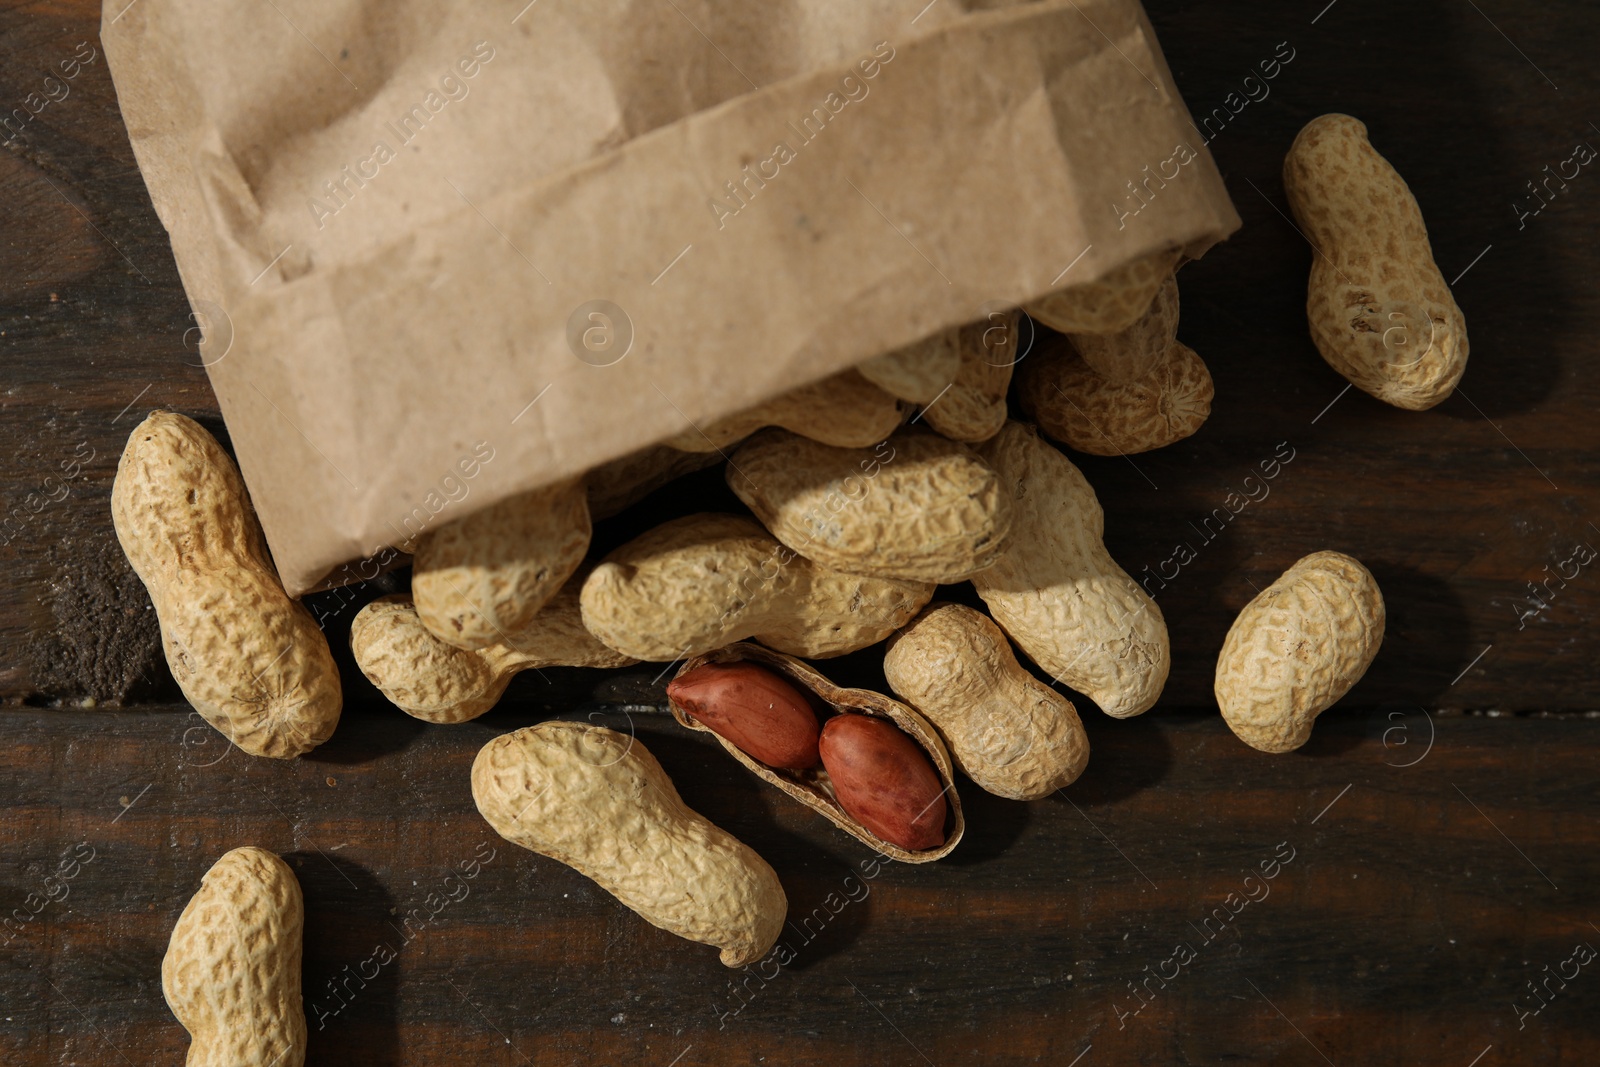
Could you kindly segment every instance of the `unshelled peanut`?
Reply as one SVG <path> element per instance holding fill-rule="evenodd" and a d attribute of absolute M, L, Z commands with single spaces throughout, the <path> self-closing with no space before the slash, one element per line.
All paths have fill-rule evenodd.
<path fill-rule="evenodd" d="M 1174 339 L 1157 362 L 1141 376 L 1121 380 L 1108 378 L 1094 371 L 1069 342 L 1049 345 L 1025 363 L 1018 391 L 1019 408 L 1049 436 L 1082 453 L 1105 456 L 1127 455 L 1164 447 L 1194 434 L 1208 419 L 1215 390 L 1208 369 L 1195 351 Z"/>
<path fill-rule="evenodd" d="M 987 440 L 999 432 L 1006 419 L 1006 399 L 1015 367 L 1021 359 L 1020 311 L 995 312 L 990 318 L 954 330 L 955 345 L 960 357 L 959 371 L 946 389 L 923 409 L 922 420 L 939 433 L 954 440 L 973 443 Z"/>
<path fill-rule="evenodd" d="M 307 1029 L 301 993 L 304 912 L 301 888 L 289 866 L 277 855 L 253 846 L 230 850 L 211 867 L 173 929 L 161 968 L 163 994 L 172 1012 L 191 1036 L 187 1067 L 302 1067 L 306 1053 Z"/>
<path fill-rule="evenodd" d="M 1328 114 L 1313 120 L 1299 133 L 1284 162 L 1283 178 L 1291 210 L 1314 250 L 1308 290 L 1307 310 L 1312 338 L 1326 362 L 1362 390 L 1394 406 L 1418 411 L 1438 404 L 1452 393 L 1465 370 L 1469 349 L 1464 317 L 1434 260 L 1422 213 L 1406 182 L 1370 144 L 1365 125 L 1348 115 Z"/>
<path fill-rule="evenodd" d="M 118 540 L 155 606 L 168 665 L 184 694 L 201 716 L 247 753 L 288 759 L 309 751 L 332 736 L 342 707 L 339 677 L 325 637 L 308 611 L 285 594 L 237 468 L 213 437 L 195 421 L 173 412 L 153 412 L 130 435 L 113 484 L 111 506 Z"/>
<path fill-rule="evenodd" d="M 709 424 L 684 431 L 666 442 L 670 447 L 693 452 L 717 452 L 766 426 L 777 426 L 822 443 L 844 447 L 866 447 L 884 439 L 899 426 L 908 413 L 908 406 L 851 369 L 783 394 L 771 400 Z"/>
<path fill-rule="evenodd" d="M 479 752 L 472 769 L 472 795 L 483 818 L 508 841 L 573 867 L 657 927 L 684 938 L 719 947 L 723 964 L 737 968 L 761 959 L 775 942 L 786 916 L 786 897 L 773 869 L 752 850 L 686 806 L 659 764 L 638 740 L 602 727 L 552 720 L 495 738 Z"/>
<path fill-rule="evenodd" d="M 544 488 L 512 496 L 423 535 L 418 540 L 413 563 L 412 594 L 420 620 L 439 639 L 463 649 L 480 649 L 496 644 L 514 644 L 581 562 L 590 540 L 591 527 L 583 478 L 570 478 Z"/>
<path fill-rule="evenodd" d="M 1013 422 L 978 450 L 1013 488 L 1015 502 L 1012 541 L 996 565 L 973 576 L 972 582 L 995 619 L 1016 645 L 1054 678 L 1090 698 L 1108 714 L 1120 718 L 1138 715 L 1155 705 L 1171 667 L 1168 632 L 1159 607 L 1113 560 L 1103 545 L 1104 515 L 1092 488 L 1068 458 L 1040 438 L 1031 426 Z"/>
<path fill-rule="evenodd" d="M 584 626 L 609 647 L 640 660 L 667 662 L 751 637 L 775 649 L 811 659 L 842 655 L 879 642 L 912 617 L 932 596 L 934 584 L 846 574 L 801 557 L 775 540 L 751 518 L 699 513 L 663 524 L 610 553 L 586 580 L 580 593 Z"/>
<path fill-rule="evenodd" d="M 883 670 L 892 690 L 924 715 L 942 733 L 957 766 L 979 786 L 996 795 L 1021 800 L 1039 799 L 1075 781 L 1087 765 L 1090 744 L 1073 704 L 1020 666 L 999 626 L 978 610 L 952 603 L 935 603 L 926 608 L 911 625 L 890 639 Z"/>
<path fill-rule="evenodd" d="M 1030 316 L 1060 332 L 1070 334 L 1113 334 L 1133 326 L 1144 314 L 1178 264 L 1182 252 L 1175 249 L 1155 252 L 1129 262 L 1115 269 L 1096 281 L 1059 290 L 1024 305 Z"/>
<path fill-rule="evenodd" d="M 1072 346 L 1096 375 L 1114 382 L 1130 381 L 1145 377 L 1163 360 L 1176 338 L 1180 320 L 1180 293 L 1175 273 L 1167 276 L 1145 314 L 1125 330 L 1107 334 L 1070 334 Z"/>
<path fill-rule="evenodd" d="M 423 625 L 409 596 L 385 596 L 366 605 L 352 622 L 350 640 L 356 663 L 365 676 L 394 704 L 411 716 L 435 723 L 460 723 L 480 716 L 495 706 L 512 678 L 521 671 L 552 666 L 611 668 L 629 665 L 637 661 L 608 648 L 583 627 L 578 595 L 584 575 L 580 570 L 520 633 L 518 646 L 494 645 L 470 651 L 444 643 Z"/>
<path fill-rule="evenodd" d="M 689 452 L 662 445 L 654 445 L 628 454 L 592 469 L 585 476 L 584 481 L 591 518 L 596 521 L 616 515 L 662 487 L 685 475 L 725 462 L 724 456 L 715 451 Z"/>
<path fill-rule="evenodd" d="M 928 404 L 958 376 L 961 360 L 956 330 L 944 330 L 907 346 L 864 361 L 856 368 L 861 375 L 886 392 L 902 400 L 918 404 Z"/>
<path fill-rule="evenodd" d="M 943 583 L 959 581 L 994 563 L 1005 547 L 1011 524 L 1012 499 L 995 471 L 965 445 L 913 427 L 899 432 L 874 449 L 846 449 L 823 445 L 781 430 L 765 429 L 748 440 L 731 456 L 726 473 L 728 484 L 777 539 L 802 556 L 835 570 L 884 578 Z"/>
<path fill-rule="evenodd" d="M 1315 718 L 1343 697 L 1367 670 L 1380 647 L 1385 629 L 1385 605 L 1374 576 L 1359 561 L 1341 553 L 1323 550 L 1304 557 L 1246 605 L 1227 634 L 1216 668 L 1215 695 L 1227 724 L 1240 739 L 1263 752 L 1280 753 L 1299 748 L 1309 739 Z"/>

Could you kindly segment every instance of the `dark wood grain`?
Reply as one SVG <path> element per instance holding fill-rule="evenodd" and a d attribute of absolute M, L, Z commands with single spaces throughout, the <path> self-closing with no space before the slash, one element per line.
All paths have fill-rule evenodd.
<path fill-rule="evenodd" d="M 1250 4 L 1149 5 L 1177 79 L 1197 119 L 1238 104 L 1260 62 L 1293 51 L 1262 99 L 1204 128 L 1246 225 L 1235 238 L 1183 272 L 1183 338 L 1207 358 L 1218 386 L 1214 417 L 1192 440 L 1132 459 L 1080 458 L 1107 511 L 1107 544 L 1136 577 L 1157 577 L 1182 544 L 1197 556 L 1170 582 L 1151 581 L 1172 628 L 1175 663 L 1164 707 L 1209 704 L 1211 664 L 1234 612 L 1292 562 L 1313 549 L 1338 548 L 1363 558 L 1377 574 L 1391 607 L 1391 640 L 1352 701 L 1477 708 L 1591 708 L 1600 702 L 1600 581 L 1589 571 L 1538 596 L 1548 606 L 1529 619 L 1529 582 L 1545 582 L 1580 542 L 1598 546 L 1600 298 L 1591 281 L 1600 225 L 1600 179 L 1585 173 L 1540 214 L 1520 225 L 1511 204 L 1582 138 L 1598 143 L 1595 68 L 1577 46 L 1600 32 L 1600 11 L 1574 3 L 1531 12 L 1440 2 L 1393 5 L 1341 0 L 1312 24 L 1318 3 L 1262 12 Z M 194 347 L 196 336 L 166 242 L 130 153 L 102 54 L 7 145 L 0 167 L 7 240 L 0 247 L 0 393 L 9 447 L 0 451 L 0 514 L 13 516 L 0 557 L 0 697 L 78 700 L 161 695 L 165 673 L 137 584 L 110 543 L 107 492 L 129 426 L 155 405 L 179 408 L 222 430 Z M 1278 168 L 1295 131 L 1313 115 L 1338 108 L 1357 114 L 1415 190 L 1428 217 L 1438 262 L 1455 287 L 1470 324 L 1473 355 L 1459 394 L 1429 413 L 1398 412 L 1352 389 L 1319 359 L 1307 338 L 1302 301 L 1311 252 L 1285 216 Z M 6 53 L 0 99 L 23 100 L 80 41 L 96 42 L 98 4 L 77 1 L 1 11 Z M 1294 456 L 1262 499 L 1225 523 L 1206 520 L 1283 441 Z M 630 533 L 680 508 L 728 502 L 710 474 L 696 493 L 663 494 L 616 526 Z M 90 457 L 63 483 L 61 465 Z"/>
<path fill-rule="evenodd" d="M 1030 804 L 998 800 L 960 781 L 968 838 L 940 864 L 875 866 L 872 852 L 748 774 L 712 744 L 659 715 L 605 711 L 591 720 L 629 732 L 659 758 L 689 803 L 756 848 L 777 869 L 790 901 L 791 966 L 730 973 L 710 949 L 656 930 L 570 869 L 501 841 L 472 808 L 469 763 L 489 737 L 548 715 L 532 698 L 469 725 L 427 728 L 376 706 L 351 711 L 334 741 L 304 760 L 277 763 L 230 752 L 183 706 L 133 712 L 1 711 L 0 775 L 13 786 L 0 846 L 0 907 L 22 912 L 64 854 L 88 857 L 64 898 L 17 928 L 0 959 L 5 1063 L 179 1063 L 186 1041 L 160 997 L 160 959 L 173 923 L 207 867 L 225 850 L 249 842 L 288 855 L 307 897 L 306 1000 L 313 1019 L 310 1064 L 727 1063 L 847 1064 L 1068 1063 L 1091 1063 L 1466 1064 L 1491 1045 L 1484 1063 L 1591 1064 L 1600 1050 L 1594 1012 L 1600 977 L 1590 964 L 1521 1028 L 1514 1003 L 1581 942 L 1599 946 L 1600 839 L 1592 754 L 1600 736 L 1597 719 L 1525 721 L 1512 747 L 1505 724 L 1483 717 L 1330 713 L 1302 753 L 1270 758 L 1241 746 L 1213 715 L 1089 721 L 1094 756 L 1086 775 L 1062 794 Z M 1140 1013 L 1131 990 L 1182 944 L 1195 955 Z M 1245 891 L 1259 896 L 1225 924 L 1208 916 Z M 399 956 L 375 975 L 367 961 L 381 944 Z M 476 878 L 444 885 L 473 856 L 484 861 Z M 1258 878 L 1261 861 L 1292 854 L 1270 882 Z"/>
<path fill-rule="evenodd" d="M 1127 723 L 1086 714 L 1094 754 L 1083 780 L 1048 801 L 1017 805 L 960 784 L 970 829 L 947 861 L 864 876 L 872 855 L 660 715 L 657 668 L 529 673 L 490 717 L 454 728 L 423 725 L 386 708 L 348 662 L 347 623 L 362 600 L 402 586 L 404 574 L 312 599 L 341 660 L 350 707 L 332 743 L 287 764 L 232 753 L 174 696 L 146 600 L 114 544 L 106 505 L 115 462 L 131 424 L 155 405 L 187 411 L 223 435 L 166 239 L 134 163 L 102 56 L 0 151 L 0 518 L 18 516 L 0 544 L 0 698 L 30 702 L 144 701 L 131 711 L 14 707 L 1 711 L 0 930 L 0 1062 L 24 1064 L 181 1063 L 187 1041 L 161 1000 L 158 965 L 174 920 L 209 865 L 227 849 L 251 843 L 287 854 L 307 895 L 306 989 L 314 1064 L 937 1064 L 972 1063 L 1591 1064 L 1600 1052 L 1594 965 L 1537 1001 L 1530 990 L 1584 943 L 1600 946 L 1594 755 L 1600 718 L 1431 714 L 1422 708 L 1593 710 L 1600 702 L 1599 580 L 1588 568 L 1529 613 L 1528 590 L 1583 542 L 1599 545 L 1600 297 L 1595 286 L 1600 176 L 1586 172 L 1521 227 L 1511 205 L 1581 139 L 1600 146 L 1600 74 L 1590 57 L 1600 15 L 1591 5 L 1324 0 L 1273 6 L 1150 0 L 1148 8 L 1193 114 L 1207 116 L 1286 40 L 1296 58 L 1210 140 L 1246 227 L 1183 276 L 1183 338 L 1207 359 L 1218 386 L 1214 417 L 1190 442 L 1133 459 L 1078 459 L 1105 504 L 1110 550 L 1137 577 L 1189 543 L 1197 557 L 1157 593 L 1174 637 L 1174 672 L 1160 710 Z M 795 963 L 765 981 L 725 971 L 710 950 L 655 930 L 574 872 L 497 840 L 472 807 L 466 769 L 488 737 L 554 714 L 630 729 L 660 758 L 688 802 L 768 857 L 789 892 Z M 1421 199 L 1440 264 L 1469 320 L 1474 355 L 1458 395 L 1431 413 L 1402 413 L 1350 391 L 1307 341 L 1302 301 L 1311 252 L 1286 218 L 1278 167 L 1297 128 L 1330 109 L 1357 114 Z M 1270 758 L 1239 745 L 1207 707 L 1213 657 L 1236 610 L 1297 557 L 1320 547 L 1352 551 L 1376 572 L 1389 605 L 1389 638 L 1371 672 L 1300 753 Z M 82 0 L 0 8 L 0 102 L 13 107 L 98 28 L 100 5 Z M 731 502 L 712 470 L 596 528 L 597 552 L 672 514 Z M 1210 533 L 1197 528 L 1284 441 L 1294 451 L 1265 498 Z M 1216 938 L 1198 929 L 1282 843 L 1295 858 Z M 496 850 L 465 896 L 429 917 L 429 896 L 481 848 Z M 837 682 L 881 687 L 880 655 L 872 650 L 821 666 Z M 1183 942 L 1195 955 L 1137 1015 L 1134 990 Z M 399 952 L 374 978 L 352 980 L 381 943 Z M 62 898 L 52 871 L 86 856 Z"/>

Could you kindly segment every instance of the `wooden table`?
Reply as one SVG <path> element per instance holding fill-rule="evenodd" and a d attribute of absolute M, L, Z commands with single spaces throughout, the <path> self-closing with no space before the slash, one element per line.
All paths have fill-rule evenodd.
<path fill-rule="evenodd" d="M 342 651 L 355 607 L 396 583 L 314 601 L 344 664 L 348 710 L 335 740 L 306 759 L 281 764 L 227 752 L 180 700 L 161 662 L 153 614 L 109 531 L 108 488 L 127 430 L 153 406 L 179 408 L 221 431 L 170 252 L 136 169 L 97 41 L 98 5 L 68 0 L 0 12 L 0 95 L 19 104 L 86 41 L 97 50 L 61 98 L 11 133 L 0 158 L 0 409 L 0 680 L 4 818 L 0 902 L 13 925 L 0 934 L 0 1060 L 8 1064 L 178 1062 L 187 1042 L 160 998 L 159 963 L 171 925 L 206 868 L 225 849 L 250 842 L 289 855 L 307 895 L 306 991 L 313 1063 L 1082 1063 L 1594 1063 L 1600 975 L 1592 964 L 1533 993 L 1583 943 L 1600 946 L 1594 745 L 1600 738 L 1600 580 L 1589 567 L 1563 585 L 1549 577 L 1580 543 L 1600 547 L 1598 177 L 1585 171 L 1520 223 L 1515 205 L 1583 140 L 1600 147 L 1594 7 L 1441 2 L 1147 5 L 1194 116 L 1234 106 L 1210 141 L 1246 227 L 1184 275 L 1182 338 L 1208 359 L 1218 389 L 1213 419 L 1190 441 L 1133 459 L 1080 460 L 1107 510 L 1107 545 L 1131 573 L 1158 567 L 1186 542 L 1197 555 L 1158 596 L 1173 634 L 1174 672 L 1159 709 L 1130 723 L 1088 715 L 1094 756 L 1086 776 L 1062 794 L 1028 806 L 994 799 L 963 782 L 969 837 L 944 863 L 862 872 L 872 855 L 663 717 L 654 669 L 523 677 L 491 716 L 453 729 L 408 721 L 376 697 Z M 661 759 L 689 802 L 769 858 L 789 893 L 795 963 L 775 975 L 729 973 L 708 949 L 657 932 L 572 871 L 499 841 L 470 805 L 466 767 L 489 736 L 554 714 L 630 729 Z M 1315 356 L 1302 310 L 1310 251 L 1284 215 L 1281 156 L 1304 121 L 1332 109 L 1359 115 L 1423 203 L 1438 260 L 1469 320 L 1474 353 L 1460 392 L 1428 414 L 1394 411 L 1352 389 Z M 1209 708 L 1213 657 L 1236 610 L 1301 554 L 1337 547 L 1369 563 L 1389 602 L 1389 637 L 1372 671 L 1299 754 L 1269 758 L 1239 745 Z M 601 550 L 672 514 L 728 501 L 715 471 L 598 529 Z M 1264 498 L 1211 535 L 1198 527 L 1257 464 L 1285 446 L 1294 454 Z M 1264 899 L 1227 913 L 1249 870 L 1290 852 Z M 1263 98 L 1240 107 L 1246 76 L 1282 49 L 1294 53 Z M 437 907 L 445 875 L 490 851 L 466 898 Z M 870 652 L 824 668 L 844 680 L 883 685 Z M 374 978 L 351 980 L 382 943 L 399 952 Z M 66 899 L 41 904 L 46 878 L 67 863 Z"/>

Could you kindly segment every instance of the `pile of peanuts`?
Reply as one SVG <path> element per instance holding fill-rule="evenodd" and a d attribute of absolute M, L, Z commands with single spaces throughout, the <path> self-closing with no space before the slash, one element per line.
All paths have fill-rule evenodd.
<path fill-rule="evenodd" d="M 1024 310 L 1059 333 L 1019 363 L 1017 312 L 946 332 L 569 480 L 498 502 L 415 541 L 410 594 L 376 599 L 354 619 L 350 642 L 361 671 L 402 711 L 433 723 L 461 723 L 492 709 L 517 671 L 544 666 L 616 667 L 642 661 L 681 665 L 666 694 L 680 724 L 707 732 L 749 771 L 884 855 L 915 864 L 942 858 L 965 830 L 954 771 L 1002 798 L 1037 800 L 1078 779 L 1090 746 L 1073 703 L 1017 658 L 1119 719 L 1143 714 L 1158 701 L 1171 663 L 1167 624 L 1155 602 L 1106 552 L 1095 491 L 1056 443 L 1097 456 L 1162 448 L 1195 432 L 1209 415 L 1213 385 L 1202 358 L 1177 340 L 1181 255 L 1175 250 L 1147 255 L 1092 283 L 1049 294 Z M 131 434 L 111 502 L 118 536 L 156 605 L 169 666 L 191 704 L 239 748 L 262 757 L 294 758 L 329 739 L 342 709 L 338 674 L 325 639 L 305 608 L 283 592 L 237 468 L 205 430 L 183 415 L 157 411 Z M 746 966 L 773 948 L 788 906 L 775 872 L 754 851 L 687 807 L 639 740 L 593 725 L 553 720 L 496 737 L 477 754 L 470 783 L 478 811 L 503 838 L 577 868 L 657 927 L 719 948 L 725 965 Z M 1295 216 L 1316 250 L 1307 299 L 1312 338 L 1328 363 L 1362 389 L 1398 407 L 1425 409 L 1449 395 L 1466 365 L 1465 323 L 1434 263 L 1417 202 L 1352 117 L 1328 114 L 1304 128 L 1285 159 L 1284 180 Z M 301 892 L 281 858 L 245 847 L 219 860 L 178 922 L 162 969 L 166 997 L 204 1062 L 300 1064 L 306 1031 L 299 993 Z M 1225 722 L 1247 744 L 1274 754 L 1304 745 L 1316 716 L 1340 699 L 1368 668 L 1384 635 L 1384 600 L 1366 567 L 1338 551 L 1312 551 L 1251 602 L 1232 625 L 1217 660 L 1215 694 Z M 592 519 L 616 514 L 676 477 L 724 460 L 727 482 L 749 513 L 689 515 L 648 530 L 598 561 L 586 562 Z M 883 643 L 889 695 L 834 685 L 810 663 Z M 969 581 L 988 611 L 934 599 L 937 586 Z M 214 937 L 219 925 L 243 923 L 251 937 Z"/>

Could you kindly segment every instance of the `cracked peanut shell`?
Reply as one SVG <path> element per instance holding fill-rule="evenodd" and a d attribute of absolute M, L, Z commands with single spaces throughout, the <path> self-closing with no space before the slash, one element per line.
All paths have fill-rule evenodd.
<path fill-rule="evenodd" d="M 1012 487 L 1015 497 L 1012 543 L 994 566 L 973 576 L 972 582 L 994 618 L 1011 640 L 1049 675 L 1095 702 L 1105 713 L 1120 719 L 1140 714 L 1156 704 L 1171 666 L 1168 631 L 1159 607 L 1112 558 L 1103 544 L 1104 515 L 1092 488 L 1067 457 L 1039 437 L 1033 426 L 1012 422 L 979 451 Z"/>
<path fill-rule="evenodd" d="M 481 749 L 472 767 L 472 793 L 479 812 L 504 839 L 574 868 L 652 924 L 678 936 L 720 948 L 722 964 L 736 969 L 761 959 L 774 944 L 784 923 L 788 901 L 773 869 L 750 848 L 686 806 L 658 762 L 637 739 L 602 727 L 552 720 L 497 737 Z"/>
<path fill-rule="evenodd" d="M 304 912 L 301 889 L 291 869 L 279 856 L 257 847 L 241 847 L 228 852 L 212 866 L 175 924 L 161 966 L 162 988 L 168 1006 L 192 1038 L 186 1067 L 302 1067 L 306 1053 L 307 1029 L 301 993 Z"/>
<path fill-rule="evenodd" d="M 130 434 L 113 483 L 111 509 L 118 540 L 151 597 L 158 618 L 167 662 L 186 698 L 206 721 L 247 753 L 291 759 L 327 741 L 338 723 L 342 702 L 338 672 L 323 633 L 304 606 L 287 595 L 279 579 L 244 484 L 232 460 L 205 428 L 181 414 L 153 412 Z"/>
<path fill-rule="evenodd" d="M 1326 362 L 1355 385 L 1388 404 L 1420 411 L 1438 404 L 1452 393 L 1465 370 L 1469 349 L 1464 317 L 1434 260 L 1421 210 L 1405 181 L 1371 145 L 1364 123 L 1347 115 L 1329 114 L 1310 121 L 1297 137 L 1284 160 L 1283 178 L 1291 210 L 1315 250 L 1308 285 L 1307 312 L 1312 338 Z"/>
<path fill-rule="evenodd" d="M 750 438 L 732 456 L 725 471 L 729 486 L 778 540 L 808 559 L 839 571 L 884 578 L 941 583 L 960 581 L 994 563 L 1004 549 L 1011 525 L 1011 500 L 995 471 L 966 446 L 928 431 L 902 430 L 872 450 L 829 447 L 781 430 L 768 429 Z"/>
<path fill-rule="evenodd" d="M 1214 692 L 1226 723 L 1241 740 L 1263 752 L 1280 753 L 1297 749 L 1309 739 L 1315 718 L 1343 697 L 1365 673 L 1381 645 L 1385 627 L 1385 605 L 1374 576 L 1359 561 L 1339 552 L 1319 551 L 1303 558 L 1245 606 L 1230 628 L 1217 661 Z"/>
<path fill-rule="evenodd" d="M 802 660 L 755 644 L 736 643 L 689 658 L 674 677 L 683 677 L 706 663 L 752 662 L 774 670 L 822 706 L 824 725 L 831 714 L 856 713 L 887 719 L 905 733 L 928 757 L 944 788 L 946 811 L 943 843 L 936 848 L 913 851 L 882 840 L 848 813 L 839 802 L 826 769 L 820 765 L 800 771 L 771 767 L 749 756 L 730 741 L 693 718 L 689 710 L 669 700 L 672 715 L 687 729 L 710 732 L 723 749 L 759 778 L 828 819 L 845 832 L 885 856 L 908 863 L 932 862 L 945 856 L 961 841 L 965 825 L 959 795 L 955 788 L 951 757 L 933 724 L 915 710 L 887 696 L 867 690 L 839 687 Z"/>

